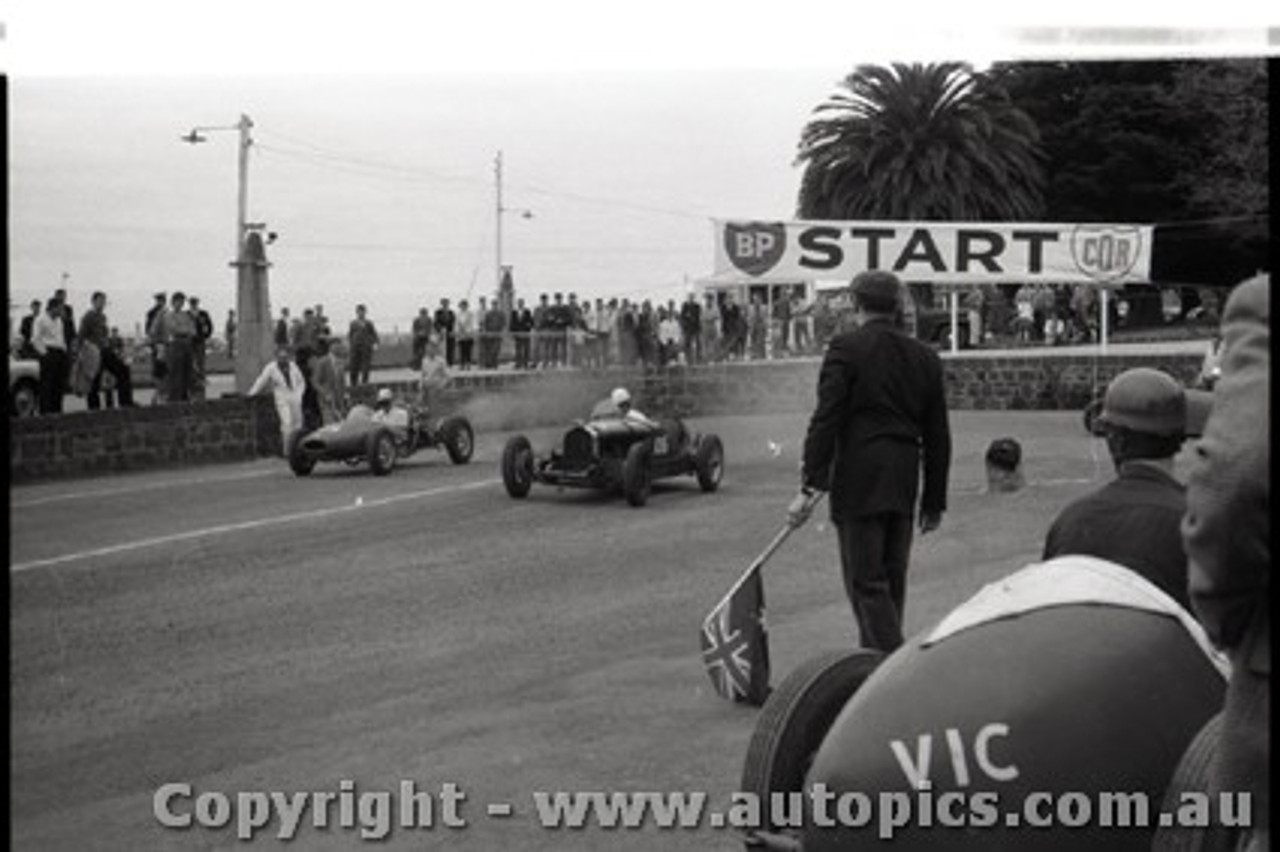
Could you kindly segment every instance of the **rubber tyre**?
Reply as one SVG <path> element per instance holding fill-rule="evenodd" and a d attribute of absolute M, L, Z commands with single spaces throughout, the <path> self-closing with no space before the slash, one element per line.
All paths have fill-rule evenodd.
<path fill-rule="evenodd" d="M 1220 741 L 1222 716 L 1221 712 L 1209 720 L 1193 739 L 1181 758 L 1165 795 L 1162 812 L 1176 813 L 1182 795 L 1189 792 L 1207 793 L 1209 789 L 1210 769 Z M 1161 827 L 1157 830 L 1152 843 L 1152 852 L 1230 852 L 1236 848 L 1236 830 L 1216 825 L 1210 828 Z"/>
<path fill-rule="evenodd" d="M 10 407 L 11 415 L 17 417 L 27 417 L 34 416 L 38 411 L 39 404 L 38 387 L 37 383 L 29 379 L 21 379 L 15 383 L 11 390 Z"/>
<path fill-rule="evenodd" d="M 289 459 L 289 465 L 294 474 L 299 477 L 305 477 L 311 474 L 316 464 L 317 459 L 304 451 L 301 446 L 301 434 L 294 439 Z"/>
<path fill-rule="evenodd" d="M 441 434 L 446 451 L 452 463 L 456 465 L 467 464 L 471 459 L 474 452 L 474 432 L 469 422 L 464 417 L 452 417 L 444 421 L 441 427 Z"/>
<path fill-rule="evenodd" d="M 707 435 L 702 438 L 695 457 L 695 467 L 698 484 L 703 492 L 710 493 L 717 490 L 723 477 L 724 467 L 724 452 L 721 440 L 716 435 Z"/>
<path fill-rule="evenodd" d="M 790 673 L 766 701 L 760 713 L 745 758 L 740 790 L 757 795 L 763 803 L 769 801 L 769 793 L 802 791 L 814 756 L 838 714 L 884 658 L 883 652 L 866 649 L 852 651 L 831 651 L 806 660 Z M 748 839 L 747 850 L 759 849 Z M 768 831 L 785 832 L 770 824 Z"/>
<path fill-rule="evenodd" d="M 533 455 L 530 443 L 525 436 L 519 435 L 509 439 L 504 448 L 501 466 L 503 481 L 508 494 L 513 498 L 520 499 L 527 497 L 533 483 Z"/>
<path fill-rule="evenodd" d="M 622 467 L 622 489 L 627 501 L 632 507 L 641 507 L 645 505 L 651 492 L 651 480 L 649 466 L 651 448 L 648 440 L 631 445 L 628 451 Z"/>
<path fill-rule="evenodd" d="M 1103 399 L 1094 399 L 1084 410 L 1082 416 L 1085 429 L 1092 435 L 1096 437 L 1101 437 L 1105 435 L 1105 429 L 1099 421 L 1099 417 L 1102 411 L 1103 403 Z"/>
<path fill-rule="evenodd" d="M 394 468 L 398 452 L 393 434 L 388 430 L 383 429 L 371 433 L 367 439 L 366 454 L 372 473 L 377 476 L 389 475 Z"/>

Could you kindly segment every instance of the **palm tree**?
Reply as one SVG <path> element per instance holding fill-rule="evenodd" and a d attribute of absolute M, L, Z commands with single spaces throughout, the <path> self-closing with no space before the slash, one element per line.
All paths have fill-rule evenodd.
<path fill-rule="evenodd" d="M 859 66 L 841 82 L 843 90 L 815 109 L 815 117 L 802 131 L 796 165 L 805 165 L 798 201 L 798 216 L 803 219 L 994 220 L 1034 220 L 1042 213 L 1042 155 L 1034 122 L 1012 103 L 997 82 L 959 62 L 927 65 Z"/>

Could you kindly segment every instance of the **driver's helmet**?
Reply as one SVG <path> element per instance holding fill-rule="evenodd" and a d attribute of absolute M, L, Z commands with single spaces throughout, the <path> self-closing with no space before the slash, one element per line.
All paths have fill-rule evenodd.
<path fill-rule="evenodd" d="M 388 388 L 383 388 L 378 391 L 376 398 L 375 408 L 382 411 L 389 411 L 393 403 L 393 392 Z"/>
<path fill-rule="evenodd" d="M 631 395 L 627 389 L 620 387 L 614 389 L 611 394 L 611 400 L 614 405 L 621 409 L 625 406 L 630 406 L 631 402 Z"/>

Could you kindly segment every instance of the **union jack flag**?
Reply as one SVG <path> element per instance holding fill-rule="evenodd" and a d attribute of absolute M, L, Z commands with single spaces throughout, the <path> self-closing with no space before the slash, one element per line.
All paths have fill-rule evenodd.
<path fill-rule="evenodd" d="M 767 632 L 764 620 L 764 595 L 761 574 L 758 567 L 744 576 L 708 616 L 702 625 L 701 640 L 703 661 L 717 693 L 726 699 L 756 705 L 763 704 L 769 692 L 770 671 Z"/>

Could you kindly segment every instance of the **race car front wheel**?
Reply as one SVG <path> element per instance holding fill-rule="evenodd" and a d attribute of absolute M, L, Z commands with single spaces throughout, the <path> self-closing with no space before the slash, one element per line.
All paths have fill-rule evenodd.
<path fill-rule="evenodd" d="M 722 444 L 718 436 L 710 435 L 704 437 L 699 445 L 695 459 L 695 466 L 698 483 L 703 492 L 713 492 L 718 489 L 723 476 L 724 460 L 724 453 Z"/>
<path fill-rule="evenodd" d="M 808 659 L 793 670 L 769 697 L 762 708 L 746 754 L 740 790 L 758 795 L 760 801 L 770 802 L 772 793 L 798 792 L 804 790 L 806 778 L 819 747 L 840 711 L 884 658 L 880 651 L 861 649 L 856 651 L 833 651 Z M 746 848 L 773 847 L 762 837 L 749 837 Z M 764 831 L 780 835 L 779 827 L 771 822 Z M 778 848 L 787 848 L 785 841 Z"/>
<path fill-rule="evenodd" d="M 369 436 L 366 454 L 373 474 L 379 476 L 384 476 L 390 473 L 394 467 L 398 451 L 392 433 L 387 430 L 381 430 L 373 433 Z"/>
<path fill-rule="evenodd" d="M 650 448 L 647 441 L 631 445 L 624 461 L 622 472 L 622 488 L 627 501 L 631 506 L 638 507 L 644 506 L 650 494 L 651 482 L 649 466 Z"/>
<path fill-rule="evenodd" d="M 311 475 L 316 463 L 316 458 L 303 450 L 301 438 L 299 435 L 293 443 L 289 458 L 290 467 L 296 476 L 305 477 Z"/>
<path fill-rule="evenodd" d="M 474 450 L 474 434 L 471 426 L 465 418 L 459 417 L 453 417 L 444 421 L 441 427 L 441 432 L 446 450 L 452 463 L 456 465 L 465 464 L 471 460 Z"/>
<path fill-rule="evenodd" d="M 521 435 L 510 438 L 504 448 L 501 467 L 504 484 L 509 495 L 513 498 L 523 498 L 527 496 L 533 482 L 533 453 L 528 439 Z"/>

